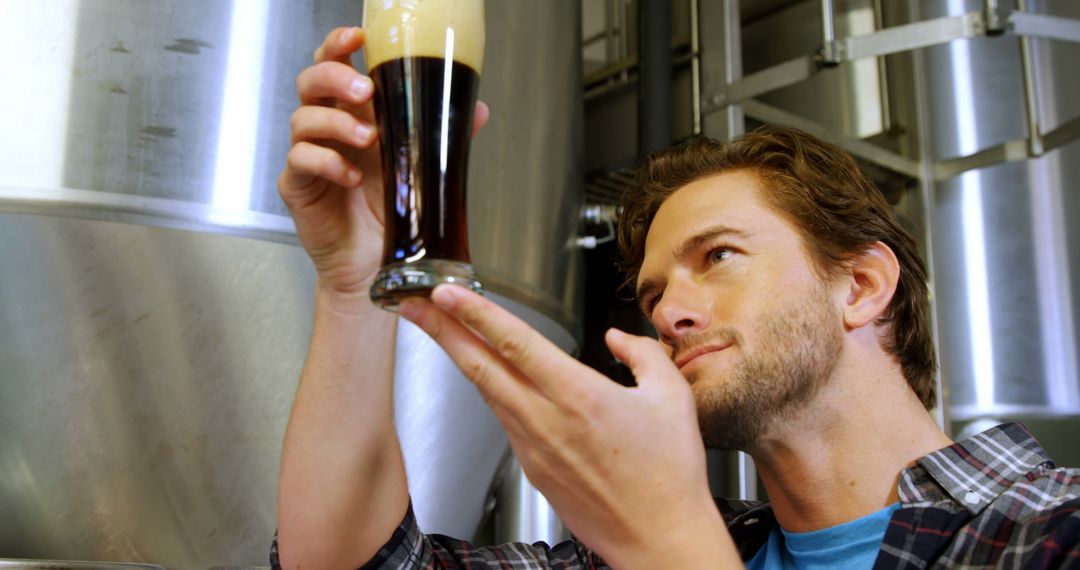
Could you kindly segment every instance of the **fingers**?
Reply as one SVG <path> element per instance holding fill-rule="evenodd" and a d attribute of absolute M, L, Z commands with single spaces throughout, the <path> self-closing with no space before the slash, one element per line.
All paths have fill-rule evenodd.
<path fill-rule="evenodd" d="M 487 104 L 482 101 L 478 101 L 476 105 L 472 130 L 472 136 L 475 136 L 483 127 L 488 121 L 490 117 L 490 109 Z"/>
<path fill-rule="evenodd" d="M 297 78 L 297 85 L 301 103 L 305 105 L 314 104 L 329 104 L 334 100 L 358 104 L 362 104 L 370 100 L 373 89 L 370 79 L 358 72 L 351 63 L 351 55 L 364 45 L 364 34 L 361 29 L 353 27 L 332 30 L 314 54 L 314 65 L 303 70 Z"/>
<path fill-rule="evenodd" d="M 500 356 L 532 382 L 551 401 L 564 401 L 575 398 L 579 392 L 575 383 L 581 380 L 584 371 L 589 370 L 553 344 L 533 328 L 493 302 L 464 288 L 451 285 L 441 285 L 433 290 L 431 297 L 433 303 L 475 331 Z"/>
<path fill-rule="evenodd" d="M 632 371 L 638 386 L 645 386 L 666 379 L 674 379 L 680 383 L 685 382 L 681 374 L 659 343 L 653 339 L 646 337 L 631 335 L 613 328 L 605 333 L 605 340 L 613 355 L 626 364 Z"/>
<path fill-rule="evenodd" d="M 351 113 L 337 108 L 314 106 L 303 106 L 293 113 L 292 120 L 292 145 L 302 141 L 335 140 L 348 145 L 361 148 L 371 147 L 376 138 L 376 132 L 372 125 L 358 120 Z"/>
<path fill-rule="evenodd" d="M 530 383 L 523 378 L 485 342 L 456 319 L 425 298 L 408 298 L 399 305 L 400 314 L 421 328 L 443 348 L 459 368 L 476 386 L 485 400 L 498 415 L 508 411 L 512 417 L 527 412 L 540 395 Z"/>
<path fill-rule="evenodd" d="M 334 61 L 345 64 L 350 64 L 352 54 L 361 48 L 364 43 L 364 32 L 358 27 L 340 27 L 331 31 L 324 40 L 323 44 L 316 49 L 313 58 L 315 63 L 320 63 L 326 61 Z"/>
<path fill-rule="evenodd" d="M 325 192 L 310 192 L 312 188 L 326 188 L 325 184 L 316 185 L 321 180 L 346 188 L 356 188 L 362 180 L 364 174 L 344 156 L 345 147 L 368 148 L 376 141 L 377 135 L 370 119 L 369 105 L 374 89 L 370 79 L 357 71 L 351 64 L 351 55 L 363 46 L 364 34 L 358 27 L 333 29 L 314 54 L 315 64 L 302 71 L 296 80 L 301 106 L 292 117 L 292 146 L 286 160 L 286 167 L 278 179 L 281 196 L 293 212 L 316 200 Z"/>
<path fill-rule="evenodd" d="M 371 79 L 357 71 L 349 65 L 331 61 L 319 63 L 304 69 L 298 76 L 296 82 L 300 100 L 303 105 L 326 104 L 330 101 L 335 100 L 359 105 L 365 103 L 371 99 L 374 90 Z"/>
<path fill-rule="evenodd" d="M 330 148 L 303 141 L 294 145 L 287 156 L 287 166 L 280 180 L 280 188 L 283 199 L 292 207 L 296 198 L 291 194 L 295 191 L 304 189 L 317 179 L 322 178 L 346 188 L 353 188 L 359 185 L 363 177 L 362 172 L 350 163 L 338 152 Z"/>
<path fill-rule="evenodd" d="M 417 297 L 404 300 L 399 306 L 400 314 L 421 328 L 441 346 L 477 389 L 506 431 L 518 457 L 523 459 L 544 443 L 537 438 L 538 434 L 547 432 L 539 418 L 562 416 L 537 388 L 503 359 L 483 340 L 457 320 L 427 299 Z"/>

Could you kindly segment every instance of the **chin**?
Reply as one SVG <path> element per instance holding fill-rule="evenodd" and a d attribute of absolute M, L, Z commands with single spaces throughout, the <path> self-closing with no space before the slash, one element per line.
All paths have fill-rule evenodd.
<path fill-rule="evenodd" d="M 729 383 L 733 374 L 731 363 L 721 362 L 699 362 L 691 366 L 689 371 L 683 375 L 691 386 L 721 386 Z M 712 357 L 714 355 L 709 355 L 704 358 Z"/>
<path fill-rule="evenodd" d="M 730 397 L 730 391 L 727 385 L 729 378 L 725 376 L 721 378 L 717 375 L 708 375 L 700 373 L 689 376 L 688 380 L 699 414 L 706 409 L 714 411 L 717 406 L 722 406 Z"/>

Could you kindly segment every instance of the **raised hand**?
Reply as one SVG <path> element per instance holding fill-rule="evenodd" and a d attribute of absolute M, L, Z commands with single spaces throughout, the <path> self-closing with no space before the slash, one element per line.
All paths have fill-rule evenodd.
<path fill-rule="evenodd" d="M 351 56 L 364 45 L 364 30 L 350 27 L 333 30 L 314 54 L 314 64 L 299 73 L 297 83 L 300 105 L 293 115 L 291 125 L 291 148 L 279 180 L 279 191 L 294 220 L 299 239 L 315 263 L 321 288 L 351 300 L 366 298 L 368 288 L 378 270 L 383 244 L 383 194 L 378 137 L 372 102 L 373 82 L 351 65 Z M 489 113 L 486 106 L 479 102 L 475 115 L 474 132 L 486 123 Z"/>
<path fill-rule="evenodd" d="M 362 47 L 365 37 L 359 28 L 338 28 L 331 32 L 314 54 L 314 64 L 301 72 L 297 79 L 300 106 L 293 115 L 291 124 L 292 142 L 284 170 L 279 178 L 279 191 L 295 222 L 300 241 L 314 261 L 322 285 L 331 291 L 351 296 L 363 295 L 378 268 L 383 239 L 381 184 L 377 134 L 372 106 L 373 85 L 370 79 L 357 71 L 350 63 L 350 56 Z"/>
<path fill-rule="evenodd" d="M 487 299 L 459 287 L 443 285 L 434 290 L 431 300 L 412 299 L 400 305 L 401 314 L 421 327 L 442 346 L 481 393 L 507 431 L 523 469 L 578 538 L 617 568 L 691 567 L 704 561 L 740 561 L 710 494 L 707 481 L 704 447 L 697 422 L 693 396 L 687 383 L 656 340 L 609 330 L 606 340 L 613 353 L 631 367 L 638 386 L 626 389 L 570 357 L 526 324 Z"/>

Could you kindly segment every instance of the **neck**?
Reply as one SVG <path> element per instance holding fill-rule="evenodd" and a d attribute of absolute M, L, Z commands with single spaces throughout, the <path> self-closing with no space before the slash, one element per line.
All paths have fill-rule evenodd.
<path fill-rule="evenodd" d="M 897 484 L 901 471 L 920 457 L 951 443 L 908 386 L 898 367 L 888 355 L 861 355 L 845 350 L 827 386 L 794 418 L 778 422 L 748 451 L 753 458 L 780 525 L 790 532 L 803 532 L 831 527 L 875 512 L 898 501 Z"/>

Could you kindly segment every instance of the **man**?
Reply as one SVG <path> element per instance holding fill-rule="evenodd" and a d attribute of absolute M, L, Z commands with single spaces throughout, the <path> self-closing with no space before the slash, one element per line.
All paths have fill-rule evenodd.
<path fill-rule="evenodd" d="M 391 416 L 394 316 L 374 308 L 366 297 L 381 251 L 380 187 L 370 109 L 371 84 L 347 63 L 363 42 L 362 30 L 346 29 L 333 32 L 315 54 L 317 63 L 298 77 L 301 105 L 293 120 L 294 142 L 279 187 L 318 271 L 315 320 L 311 348 L 287 431 L 280 478 L 278 542 L 272 560 L 288 568 L 406 567 L 581 568 L 818 567 L 1031 566 L 1080 566 L 1080 473 L 1055 467 L 1020 425 L 1003 426 L 954 445 L 926 412 L 935 399 L 925 271 L 911 238 L 896 224 L 885 201 L 843 151 L 798 131 L 773 127 L 726 145 L 702 140 L 649 157 L 627 197 L 619 231 L 629 281 L 661 341 L 609 331 L 606 340 L 615 355 L 631 366 L 637 386 L 619 386 L 564 354 L 525 324 L 481 297 L 447 285 L 401 305 L 400 312 L 439 342 L 477 387 L 501 421 L 527 474 L 577 537 L 562 545 L 509 545 L 480 549 L 446 537 L 422 535 L 412 518 L 401 455 Z M 703 444 L 747 450 L 754 458 L 771 503 L 756 506 L 713 501 L 707 486 Z M 480 105 L 477 129 L 488 116 Z"/>

